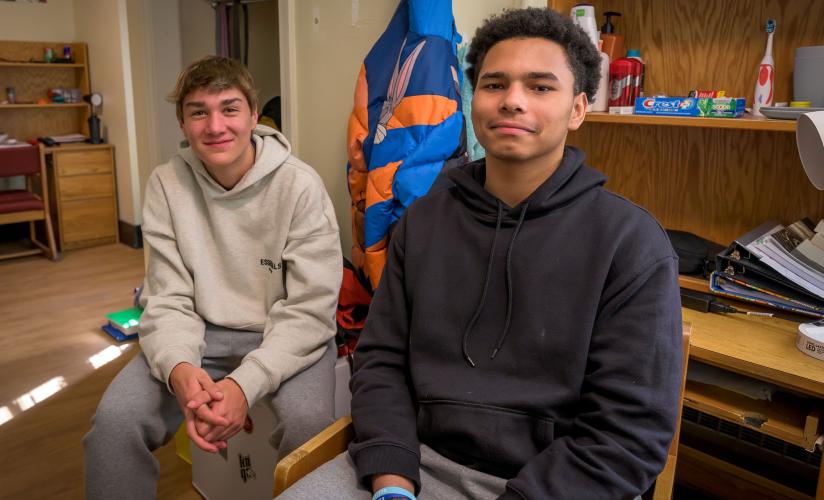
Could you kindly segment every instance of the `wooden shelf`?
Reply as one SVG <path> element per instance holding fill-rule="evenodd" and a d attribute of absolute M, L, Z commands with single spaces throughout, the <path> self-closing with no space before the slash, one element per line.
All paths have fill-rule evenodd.
<path fill-rule="evenodd" d="M 36 42 L 28 41 L 0 41 L 0 91 L 5 96 L 6 87 L 14 87 L 18 102 L 11 104 L 0 104 L 0 116 L 3 132 L 20 140 L 34 137 L 64 135 L 78 131 L 88 136 L 88 119 L 91 113 L 91 107 L 83 101 L 75 103 L 60 103 L 46 102 L 46 97 L 51 89 L 78 89 L 81 96 L 89 94 L 90 84 L 87 47 L 85 43 Z M 73 63 L 47 63 L 42 60 L 46 50 L 52 49 L 55 55 L 63 54 L 66 47 L 70 47 Z"/>
<path fill-rule="evenodd" d="M 795 346 L 798 323 L 778 318 L 703 313 L 682 307 L 683 320 L 692 324 L 690 358 L 731 371 L 777 384 L 793 390 L 820 398 L 824 393 L 824 362 L 801 353 Z"/>
<path fill-rule="evenodd" d="M 5 67 L 15 67 L 38 68 L 84 68 L 86 64 L 78 63 L 53 63 L 17 62 L 4 62 L 0 61 L 0 68 Z"/>
<path fill-rule="evenodd" d="M 0 109 L 24 109 L 47 108 L 82 108 L 90 106 L 84 102 L 82 103 L 60 103 L 38 104 L 0 104 Z"/>
<path fill-rule="evenodd" d="M 94 144 L 83 142 L 75 142 L 73 143 L 64 143 L 57 146 L 50 147 L 42 144 L 40 146 L 44 153 L 50 153 L 56 151 L 78 151 L 89 150 L 108 149 L 112 147 L 112 145 L 107 143 Z"/>
<path fill-rule="evenodd" d="M 679 286 L 683 288 L 706 293 L 712 293 L 709 286 L 709 280 L 700 277 L 684 275 L 679 275 Z"/>
<path fill-rule="evenodd" d="M 705 491 L 719 498 L 742 498 L 758 500 L 765 499 L 813 499 L 813 497 L 776 482 L 693 448 L 680 444 L 678 450 L 678 462 L 677 479 L 678 483 Z"/>
<path fill-rule="evenodd" d="M 801 447 L 808 451 L 813 451 L 820 432 L 818 411 L 811 407 L 813 403 L 809 400 L 781 392 L 775 394 L 772 401 L 758 400 L 715 386 L 688 380 L 684 395 L 684 405 L 714 416 L 743 426 Z"/>
<path fill-rule="evenodd" d="M 603 112 L 588 112 L 585 121 L 595 123 L 609 123 L 616 124 L 670 126 L 686 127 L 717 128 L 744 130 L 753 130 L 787 132 L 794 132 L 796 128 L 796 120 L 781 120 L 757 117 L 747 114 L 740 118 L 679 117 L 669 116 L 639 115 L 613 115 Z"/>

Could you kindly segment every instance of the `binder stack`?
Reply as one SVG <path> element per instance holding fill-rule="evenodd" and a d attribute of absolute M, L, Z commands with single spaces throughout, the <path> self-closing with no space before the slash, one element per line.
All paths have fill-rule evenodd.
<path fill-rule="evenodd" d="M 727 249 L 716 257 L 716 271 L 710 276 L 710 288 L 717 294 L 762 305 L 824 319 L 824 233 L 824 220 L 814 229 L 806 218 L 787 227 L 772 221 L 763 224 L 734 241 Z"/>

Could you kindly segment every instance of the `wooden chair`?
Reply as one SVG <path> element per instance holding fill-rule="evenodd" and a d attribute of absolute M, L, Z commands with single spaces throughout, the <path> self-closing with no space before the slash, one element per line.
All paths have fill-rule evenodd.
<path fill-rule="evenodd" d="M 668 457 L 664 468 L 657 478 L 652 489 L 652 500 L 667 500 L 672 498 L 673 489 L 675 481 L 675 477 L 678 447 L 679 443 L 681 417 L 683 406 L 683 399 L 686 380 L 690 346 L 690 336 L 692 327 L 690 323 L 684 323 L 682 328 L 683 332 L 683 367 L 679 399 L 681 403 L 678 410 L 678 416 L 676 429 L 674 437 L 668 452 Z"/>
<path fill-rule="evenodd" d="M 26 190 L 14 189 L 0 190 L 0 225 L 28 222 L 31 242 L 36 248 L 0 254 L 0 259 L 5 259 L 43 253 L 53 260 L 58 259 L 49 206 L 47 177 L 44 163 L 38 147 L 28 145 L 16 147 L 0 149 L 0 177 L 26 176 Z M 35 222 L 44 220 L 47 243 L 42 243 L 36 238 Z M 39 176 L 39 194 L 35 188 L 34 177 Z"/>
<path fill-rule="evenodd" d="M 293 484 L 318 467 L 345 451 L 354 437 L 354 429 L 350 415 L 341 418 L 277 463 L 274 474 L 274 488 L 273 495 L 277 496 Z M 651 497 L 655 500 L 671 499 L 674 484 L 680 428 L 681 411 L 682 405 L 679 405 L 678 422 L 675 434 L 668 453 L 668 458 L 664 468 L 653 485 Z M 683 368 L 680 393 L 680 398 L 682 401 L 685 387 L 691 328 L 691 324 L 683 324 Z"/>

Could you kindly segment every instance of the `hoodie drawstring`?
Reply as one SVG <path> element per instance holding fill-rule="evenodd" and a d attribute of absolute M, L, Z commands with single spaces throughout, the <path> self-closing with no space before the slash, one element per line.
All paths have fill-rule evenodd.
<path fill-rule="evenodd" d="M 465 359 L 472 368 L 476 365 L 469 354 L 469 338 L 471 330 L 473 329 L 482 311 L 485 304 L 486 296 L 491 278 L 491 274 L 494 260 L 494 256 L 497 240 L 501 226 L 503 217 L 503 209 L 502 204 L 499 200 L 497 203 L 497 210 L 496 227 L 488 260 L 488 264 L 482 294 L 475 312 L 467 327 L 465 329 L 462 336 L 463 355 Z"/>
<path fill-rule="evenodd" d="M 529 202 L 526 202 L 521 212 L 507 251 L 505 270 L 506 289 L 507 295 L 507 301 L 504 328 L 499 337 L 495 348 L 489 358 L 493 360 L 500 350 L 508 333 L 510 324 L 512 308 L 512 299 L 513 291 L 511 273 L 511 256 L 514 246 L 515 240 L 522 226 L 528 208 Z"/>
<path fill-rule="evenodd" d="M 479 318 L 484 307 L 493 268 L 495 249 L 503 218 L 503 204 L 498 200 L 496 226 L 489 257 L 485 280 L 480 300 L 473 316 L 463 333 L 462 339 L 463 355 L 470 366 L 474 367 L 475 363 L 469 354 L 469 339 L 471 332 Z M 530 202 L 525 202 L 520 214 L 507 250 L 505 269 L 506 293 L 507 301 L 504 327 L 498 338 L 495 348 L 489 358 L 493 360 L 501 348 L 508 333 L 511 320 L 513 291 L 511 273 L 511 257 L 516 238 L 523 224 Z"/>

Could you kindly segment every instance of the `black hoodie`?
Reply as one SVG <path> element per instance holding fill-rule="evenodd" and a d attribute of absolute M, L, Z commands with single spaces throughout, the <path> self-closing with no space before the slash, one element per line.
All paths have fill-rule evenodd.
<path fill-rule="evenodd" d="M 375 473 L 396 473 L 414 480 L 419 490 L 419 443 L 424 443 L 450 460 L 509 480 L 504 498 L 632 498 L 646 490 L 664 465 L 676 421 L 681 371 L 681 320 L 676 258 L 663 229 L 648 212 L 603 188 L 606 177 L 583 164 L 583 152 L 568 146 L 556 172 L 517 207 L 509 208 L 484 189 L 485 167 L 484 159 L 449 171 L 454 187 L 425 196 L 410 207 L 392 235 L 388 260 L 355 355 L 352 409 L 356 438 L 349 449 L 365 486 Z"/>

